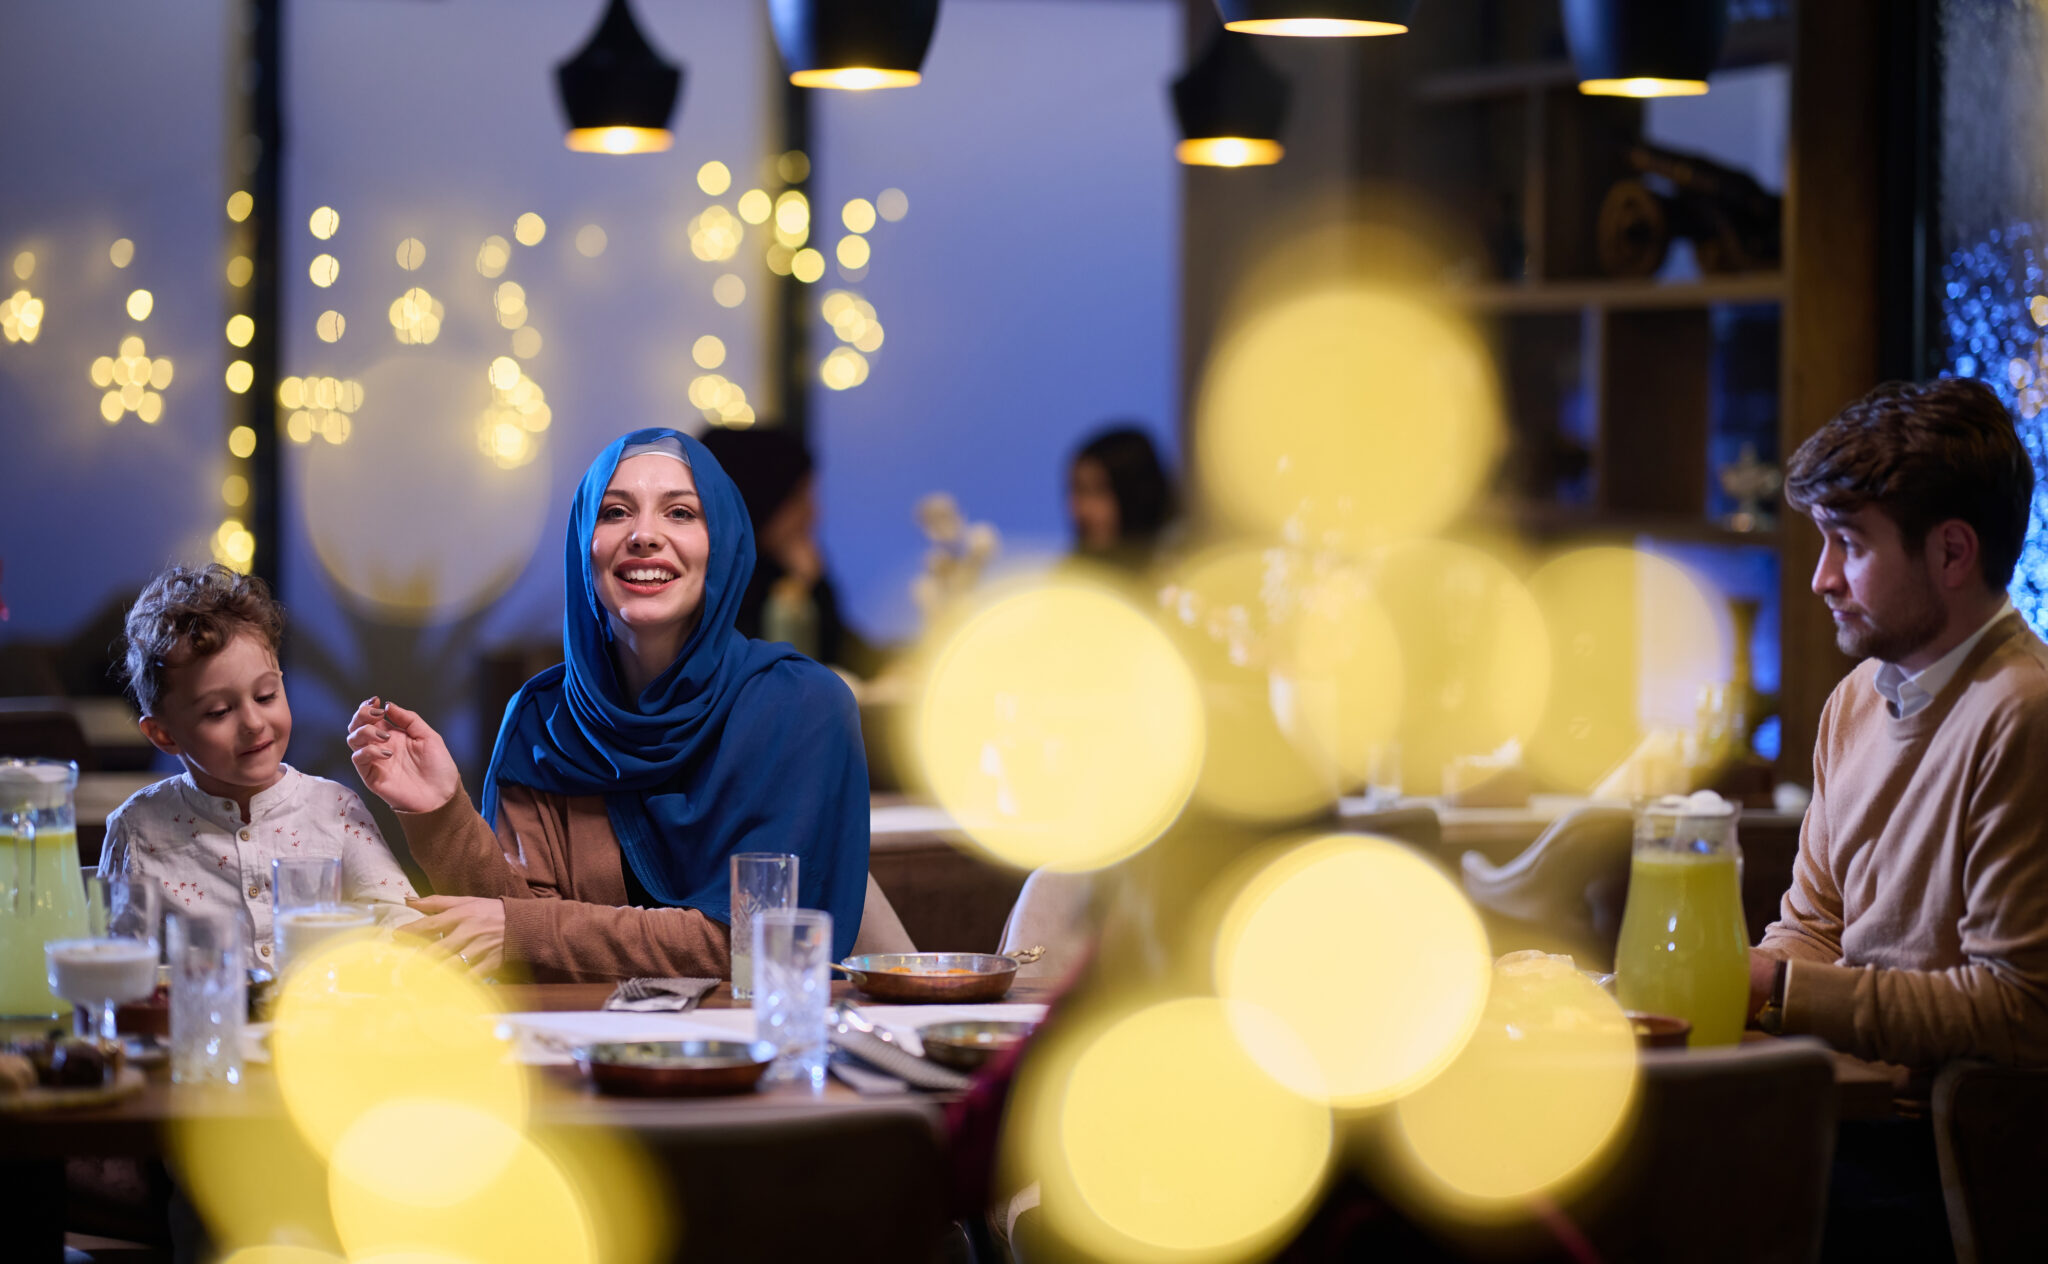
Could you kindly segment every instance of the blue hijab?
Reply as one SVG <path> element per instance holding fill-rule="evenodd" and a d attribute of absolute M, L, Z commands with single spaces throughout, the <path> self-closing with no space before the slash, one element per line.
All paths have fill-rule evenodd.
<path fill-rule="evenodd" d="M 864 906 L 869 840 L 867 775 L 857 712 L 851 693 L 834 674 L 788 647 L 744 638 L 733 626 L 755 562 L 752 528 L 739 490 L 701 443 L 675 430 L 645 428 L 613 441 L 588 468 L 573 501 L 566 542 L 565 662 L 527 681 L 508 706 L 485 779 L 481 812 L 495 827 L 500 785 L 515 784 L 562 796 L 602 795 L 625 861 L 648 892 L 664 905 L 691 908 L 730 924 L 730 856 L 740 852 L 788 852 L 799 856 L 799 905 L 832 913 L 835 957 L 850 953 Z M 676 439 L 687 454 L 703 507 L 710 546 L 701 620 L 676 660 L 635 698 L 626 698 L 614 666 L 611 629 L 592 574 L 591 542 L 603 495 L 627 446 Z"/>

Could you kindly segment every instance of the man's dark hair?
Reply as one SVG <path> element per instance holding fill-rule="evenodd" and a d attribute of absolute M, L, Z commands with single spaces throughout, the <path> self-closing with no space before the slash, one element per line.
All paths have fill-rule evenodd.
<path fill-rule="evenodd" d="M 262 579 L 244 575 L 216 563 L 200 568 L 174 566 L 151 581 L 128 612 L 125 624 L 125 670 L 137 705 L 145 716 L 154 714 L 163 693 L 167 669 L 218 653 L 243 631 L 254 633 L 276 654 L 281 646 L 285 614 Z"/>
<path fill-rule="evenodd" d="M 1972 379 L 1946 378 L 1923 384 L 1887 382 L 1847 407 L 1801 445 L 1790 460 L 1786 481 L 1786 500 L 1801 513 L 1849 514 L 1874 505 L 1898 526 L 1906 548 L 1919 549 L 1935 526 L 1953 519 L 1967 523 L 1978 536 L 1983 578 L 1994 593 L 2009 586 L 2025 538 L 2035 482 L 2033 466 L 2018 437 L 2010 414 L 1989 387 Z"/>

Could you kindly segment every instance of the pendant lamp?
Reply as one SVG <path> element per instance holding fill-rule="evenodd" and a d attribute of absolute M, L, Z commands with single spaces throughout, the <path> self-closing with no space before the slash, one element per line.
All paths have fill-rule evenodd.
<path fill-rule="evenodd" d="M 1313 37 L 1348 37 L 1405 34 L 1418 0 L 1216 0 L 1219 11 L 1227 30 L 1247 34 Z"/>
<path fill-rule="evenodd" d="M 860 90 L 917 85 L 938 17 L 939 0 L 769 0 L 771 22 L 792 83 L 800 87 Z"/>
<path fill-rule="evenodd" d="M 1564 0 L 1563 11 L 1567 36 L 1583 94 L 1641 98 L 1705 94 L 1709 90 L 1707 80 L 1720 55 L 1726 30 L 1726 0 Z"/>
<path fill-rule="evenodd" d="M 668 126 L 682 86 L 682 67 L 665 60 L 648 42 L 632 16 L 626 0 L 610 0 L 593 35 L 575 55 L 555 68 L 559 93 L 569 126 L 564 143 L 573 151 L 618 154 L 667 151 L 673 141 Z"/>
<path fill-rule="evenodd" d="M 1182 137 L 1174 153 L 1182 164 L 1229 167 L 1268 165 L 1279 162 L 1285 152 L 1279 138 L 1289 106 L 1290 83 L 1255 51 L 1253 37 L 1219 29 L 1201 56 L 1173 85 L 1172 95 Z"/>

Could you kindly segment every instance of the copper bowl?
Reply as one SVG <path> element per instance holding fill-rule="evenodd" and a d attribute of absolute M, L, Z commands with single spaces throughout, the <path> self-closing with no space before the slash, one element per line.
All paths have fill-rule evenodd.
<path fill-rule="evenodd" d="M 959 1070 L 972 1071 L 1026 1040 L 1036 1028 L 1036 1023 L 1013 1021 L 983 1021 L 978 1020 L 934 1024 L 921 1028 L 918 1033 L 926 1056 L 932 1060 Z"/>
<path fill-rule="evenodd" d="M 776 1046 L 766 1041 L 686 1040 L 670 1041 L 599 1043 L 576 1050 L 576 1063 L 600 1093 L 638 1097 L 703 1096 L 751 1092 L 774 1059 Z"/>
<path fill-rule="evenodd" d="M 1037 952 L 1008 955 L 973 953 L 918 952 L 914 953 L 867 954 L 850 957 L 836 967 L 846 973 L 859 991 L 877 1001 L 900 1003 L 978 1003 L 1000 1001 L 1009 991 L 1020 965 L 1037 959 Z"/>
<path fill-rule="evenodd" d="M 1685 1049 L 1688 1045 L 1691 1024 L 1685 1019 L 1673 1016 L 1631 1011 L 1625 1015 L 1631 1026 L 1639 1049 Z"/>

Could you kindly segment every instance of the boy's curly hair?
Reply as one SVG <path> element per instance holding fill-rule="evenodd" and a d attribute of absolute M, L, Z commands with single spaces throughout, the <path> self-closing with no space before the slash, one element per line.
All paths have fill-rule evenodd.
<path fill-rule="evenodd" d="M 142 714 L 153 715 L 163 693 L 167 669 L 218 653 L 240 632 L 255 632 L 275 654 L 280 650 L 285 613 L 262 579 L 241 574 L 216 563 L 200 568 L 174 566 L 151 581 L 127 614 L 124 629 L 126 678 Z"/>

